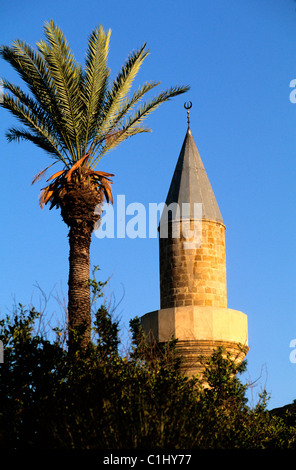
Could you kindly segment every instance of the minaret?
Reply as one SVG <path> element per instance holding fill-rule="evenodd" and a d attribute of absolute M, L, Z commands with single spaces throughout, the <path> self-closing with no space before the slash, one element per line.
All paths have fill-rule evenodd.
<path fill-rule="evenodd" d="M 186 105 L 188 127 L 175 169 L 160 222 L 159 233 L 160 304 L 160 310 L 148 313 L 141 318 L 143 328 L 149 338 L 161 343 L 169 341 L 173 337 L 178 339 L 178 349 L 184 357 L 183 372 L 189 375 L 199 373 L 201 369 L 198 358 L 201 355 L 209 356 L 216 347 L 223 346 L 242 359 L 248 349 L 247 317 L 244 313 L 227 308 L 225 233 L 225 226 L 212 188 L 191 132 L 189 110 L 192 104 Z M 244 346 L 244 351 L 240 353 L 240 346 Z"/>

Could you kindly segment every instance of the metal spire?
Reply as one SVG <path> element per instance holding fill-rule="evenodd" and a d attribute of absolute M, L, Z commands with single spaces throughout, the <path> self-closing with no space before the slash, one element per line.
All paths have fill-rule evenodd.
<path fill-rule="evenodd" d="M 168 206 L 172 203 L 178 203 L 181 208 L 183 203 L 190 203 L 190 216 L 194 217 L 194 203 L 202 203 L 203 214 L 203 218 L 224 223 L 211 185 L 204 166 L 194 140 L 190 127 L 190 115 L 189 111 L 192 106 L 192 102 L 185 102 L 184 107 L 187 111 L 187 116 L 188 128 L 175 169 L 165 204 Z"/>

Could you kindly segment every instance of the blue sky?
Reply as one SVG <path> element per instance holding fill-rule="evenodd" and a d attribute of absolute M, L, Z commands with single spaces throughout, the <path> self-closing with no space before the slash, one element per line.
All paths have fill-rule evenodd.
<path fill-rule="evenodd" d="M 295 182 L 296 178 L 296 104 L 290 101 L 290 81 L 296 77 L 296 3 L 292 0 L 197 0 L 103 1 L 99 0 L 38 2 L 17 0 L 1 6 L 1 44 L 9 44 L 18 37 L 33 45 L 43 36 L 43 24 L 51 18 L 62 28 L 78 61 L 83 62 L 88 37 L 93 28 L 100 24 L 112 30 L 109 63 L 113 76 L 118 72 L 129 52 L 146 42 L 150 52 L 140 72 L 135 86 L 147 80 L 161 81 L 160 90 L 176 84 L 189 84 L 192 88 L 187 94 L 176 98 L 158 109 L 146 122 L 154 132 L 134 137 L 102 160 L 101 169 L 115 174 L 113 187 L 114 196 L 125 195 L 126 203 L 139 202 L 148 207 L 149 202 L 164 202 L 187 127 L 184 100 L 192 100 L 191 129 L 216 196 L 226 225 L 228 306 L 248 314 L 249 336 L 248 370 L 245 378 L 258 381 L 251 393 L 255 395 L 265 387 L 271 395 L 269 408 L 291 403 L 296 397 L 296 365 L 290 361 L 290 341 L 296 338 L 295 268 L 296 264 Z M 42 299 L 37 283 L 49 297 L 52 292 L 67 295 L 68 255 L 67 228 L 61 219 L 58 211 L 40 210 L 37 199 L 42 184 L 30 185 L 34 176 L 49 163 L 48 156 L 28 143 L 8 144 L 5 138 L 5 130 L 16 121 L 2 108 L 0 115 L 1 190 L 1 255 L 0 316 L 11 310 L 15 301 L 28 305 L 31 301 L 38 307 Z M 158 239 L 97 239 L 94 235 L 91 252 L 92 263 L 101 267 L 100 280 L 112 276 L 106 293 L 118 304 L 116 311 L 125 332 L 130 318 L 159 308 Z M 0 66 L 0 75 L 20 84 L 17 75 L 2 59 Z M 59 304 L 52 298 L 48 306 L 48 319 L 52 314 L 61 315 Z"/>

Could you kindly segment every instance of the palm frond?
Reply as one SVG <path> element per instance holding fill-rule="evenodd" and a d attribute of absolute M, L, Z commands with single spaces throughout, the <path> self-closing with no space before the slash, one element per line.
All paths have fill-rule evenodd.
<path fill-rule="evenodd" d="M 107 203 L 111 202 L 113 205 L 113 199 L 111 183 L 105 178 L 101 178 L 100 180 L 100 184 L 107 202 Z"/>
<path fill-rule="evenodd" d="M 94 30 L 89 39 L 87 52 L 86 55 L 86 61 L 85 72 L 83 82 L 83 92 L 82 96 L 84 104 L 85 111 L 83 115 L 84 128 L 83 129 L 84 136 L 83 137 L 84 141 L 82 149 L 82 153 L 83 155 L 86 151 L 89 141 L 93 136 L 94 131 L 100 121 L 100 116 L 102 112 L 102 104 L 105 94 L 107 88 L 108 78 L 110 74 L 110 70 L 107 66 L 107 61 L 111 31 L 109 30 L 106 35 L 101 25 L 100 27 Z"/>
<path fill-rule="evenodd" d="M 49 69 L 59 103 L 62 110 L 67 129 L 67 133 L 72 143 L 72 157 L 76 162 L 80 157 L 80 120 L 82 112 L 82 103 L 80 90 L 81 74 L 81 66 L 77 63 L 61 30 L 60 30 L 52 20 L 46 23 L 44 29 L 47 42 L 42 40 L 38 44 L 39 51 L 42 53 Z"/>
<path fill-rule="evenodd" d="M 65 119 L 56 95 L 56 91 L 46 62 L 40 53 L 36 51 L 29 45 L 25 42 L 20 40 L 16 40 L 11 47 L 3 45 L 0 49 L 0 55 L 13 66 L 13 67 L 20 75 L 29 88 L 37 102 L 44 111 L 48 113 L 55 128 L 56 134 L 60 133 L 61 139 L 67 148 L 71 148 L 71 144 L 68 137 Z"/>
<path fill-rule="evenodd" d="M 35 116 L 38 121 L 43 123 L 47 125 L 48 132 L 52 137 L 53 135 L 57 144 L 58 142 L 59 151 L 54 150 L 54 151 L 50 153 L 55 153 L 59 159 L 62 153 L 64 157 L 70 163 L 68 154 L 65 148 L 64 140 L 60 133 L 57 129 L 51 115 L 35 100 L 21 90 L 20 87 L 16 86 L 8 81 L 4 79 L 2 81 L 4 90 L 8 90 L 16 98 L 22 103 L 23 107 L 29 109 L 31 114 Z"/>
<path fill-rule="evenodd" d="M 160 82 L 154 82 L 150 81 L 139 87 L 137 91 L 132 95 L 131 99 L 126 99 L 122 106 L 119 109 L 116 116 L 116 119 L 114 119 L 114 128 L 117 124 L 123 117 L 128 115 L 128 114 L 134 107 L 143 97 L 145 95 L 154 88 L 160 84 Z"/>
<path fill-rule="evenodd" d="M 40 194 L 39 203 L 42 210 L 45 204 L 46 205 L 50 200 L 54 194 L 54 189 L 52 186 L 48 186 L 48 187 L 42 189 Z"/>
<path fill-rule="evenodd" d="M 97 171 L 89 169 L 85 171 L 85 175 L 87 176 L 91 175 L 92 176 L 99 177 L 103 176 L 104 177 L 108 180 L 110 180 L 110 177 L 114 177 L 114 174 L 109 173 L 107 172 L 101 171 Z"/>
<path fill-rule="evenodd" d="M 48 179 L 47 181 L 51 181 L 51 180 L 61 176 L 62 175 L 66 173 L 66 170 L 61 170 L 59 171 L 54 174 L 49 178 Z"/>
<path fill-rule="evenodd" d="M 45 175 L 49 168 L 54 165 L 54 164 L 58 162 L 57 161 L 53 163 L 43 170 L 39 172 L 38 173 L 33 179 L 31 183 L 31 185 L 35 184 L 36 182 L 41 180 Z"/>
<path fill-rule="evenodd" d="M 38 102 L 44 106 L 50 113 L 58 112 L 58 108 L 55 96 L 55 92 L 46 63 L 41 55 L 25 42 L 20 40 L 13 41 L 12 47 L 6 46 L 1 46 L 0 50 L 0 54 L 5 60 L 11 64 L 28 86 L 30 90 Z"/>
<path fill-rule="evenodd" d="M 103 106 L 103 120 L 101 123 L 95 140 L 100 141 L 103 135 L 107 134 L 114 126 L 114 121 L 119 110 L 130 89 L 135 78 L 144 60 L 150 52 L 146 48 L 146 44 L 144 44 L 142 48 L 130 54 L 128 59 L 122 68 L 116 79 L 114 80 L 110 91 L 106 92 L 105 100 Z"/>
<path fill-rule="evenodd" d="M 56 157 L 60 160 L 68 167 L 68 163 L 65 159 L 59 142 L 52 131 L 50 125 L 48 125 L 46 117 L 43 118 L 41 110 L 32 109 L 27 105 L 23 104 L 19 98 L 11 96 L 5 93 L 4 93 L 1 104 L 1 106 L 7 109 L 32 131 L 30 133 L 26 130 L 13 128 L 9 129 L 6 135 L 9 142 L 16 140 L 28 140 L 34 143 L 38 146 Z"/>

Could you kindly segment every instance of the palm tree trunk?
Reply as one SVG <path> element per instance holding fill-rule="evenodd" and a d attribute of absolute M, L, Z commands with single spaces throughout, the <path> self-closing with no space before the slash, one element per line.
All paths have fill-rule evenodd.
<path fill-rule="evenodd" d="M 91 230 L 87 231 L 79 225 L 70 227 L 69 236 L 69 244 L 70 248 L 69 255 L 68 301 L 68 324 L 69 338 L 69 350 L 86 348 L 91 338 L 91 319 L 90 298 L 89 275 L 89 257 L 91 238 Z"/>
<path fill-rule="evenodd" d="M 89 282 L 90 274 L 89 270 L 90 266 L 90 251 L 91 237 L 95 224 L 99 217 L 95 210 L 96 206 L 102 201 L 102 195 L 94 186 L 81 183 L 70 184 L 61 200 L 60 206 L 63 219 L 69 228 L 69 267 L 68 290 L 68 319 L 69 351 L 75 352 L 79 349 L 86 348 L 91 339 L 91 323 L 90 286 Z"/>

